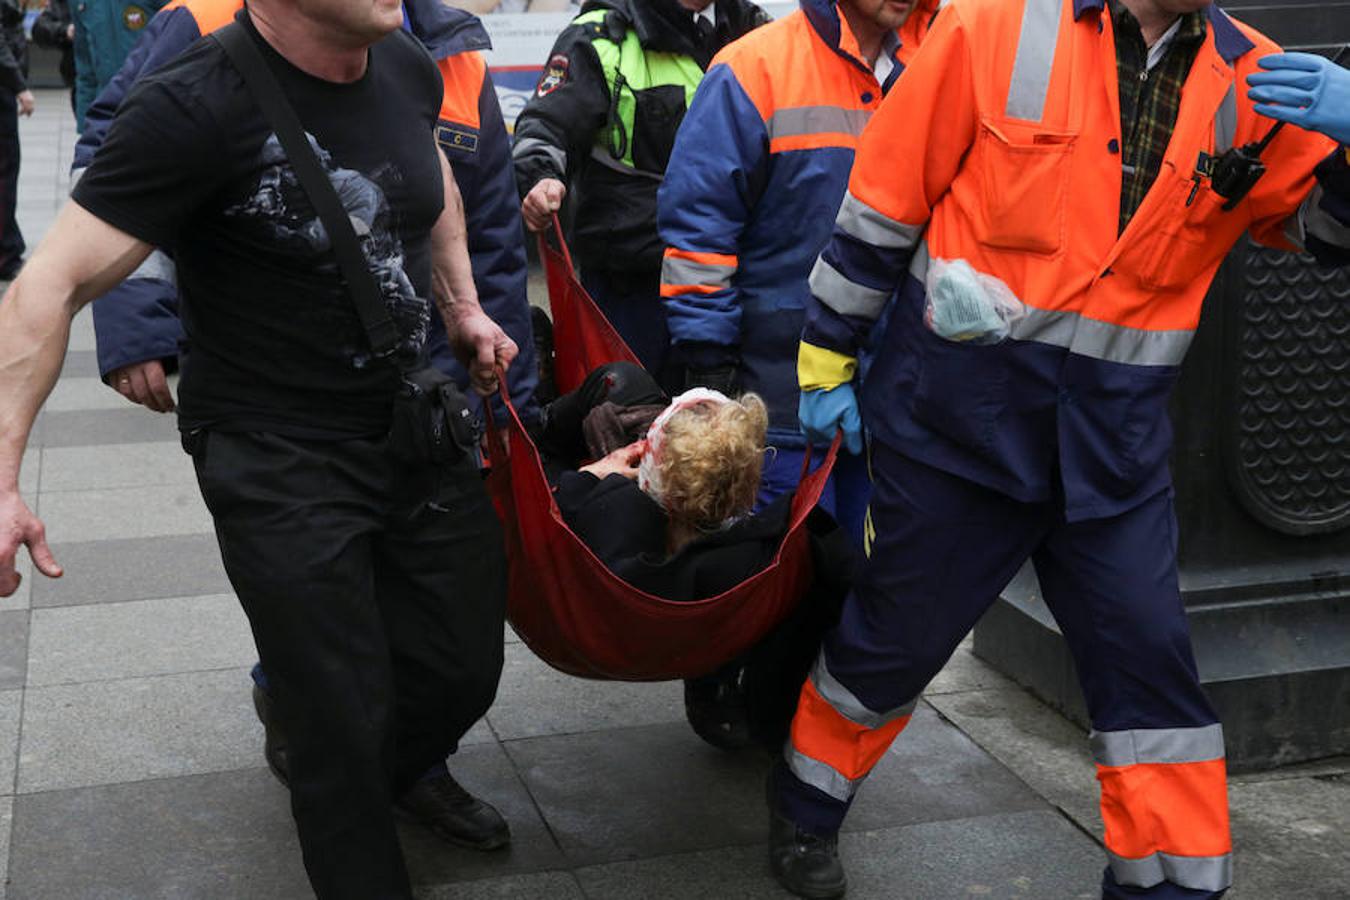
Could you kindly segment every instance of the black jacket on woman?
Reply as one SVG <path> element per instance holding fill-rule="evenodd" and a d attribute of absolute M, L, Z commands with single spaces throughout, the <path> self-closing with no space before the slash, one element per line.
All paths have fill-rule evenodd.
<path fill-rule="evenodd" d="M 0 88 L 17 95 L 27 89 L 28 57 L 27 41 L 24 31 L 24 10 L 16 0 L 0 0 Z"/>
<path fill-rule="evenodd" d="M 558 481 L 555 498 L 568 525 L 610 570 L 634 587 L 667 600 L 686 602 L 714 597 L 752 576 L 770 563 L 787 528 L 791 495 L 783 496 L 756 515 L 746 517 L 723 530 L 702 535 L 681 548 L 676 554 L 667 556 L 667 514 L 634 481 L 617 474 L 602 479 L 585 472 L 565 472 Z"/>

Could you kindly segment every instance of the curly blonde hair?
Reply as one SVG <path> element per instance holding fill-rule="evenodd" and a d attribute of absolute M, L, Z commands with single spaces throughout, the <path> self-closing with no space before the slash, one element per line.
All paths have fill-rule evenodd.
<path fill-rule="evenodd" d="M 664 507 L 674 523 L 702 531 L 714 530 L 727 521 L 748 512 L 754 504 L 763 466 L 768 418 L 766 406 L 756 394 L 747 394 L 736 400 L 724 403 L 699 403 L 676 411 L 664 427 L 664 443 L 660 463 Z"/>

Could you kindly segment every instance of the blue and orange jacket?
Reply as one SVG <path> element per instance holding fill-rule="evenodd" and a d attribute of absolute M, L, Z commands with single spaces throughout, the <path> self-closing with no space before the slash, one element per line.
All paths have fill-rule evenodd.
<path fill-rule="evenodd" d="M 874 363 L 863 381 L 863 413 L 873 438 L 913 458 L 1030 503 L 1061 499 L 1069 521 L 1116 515 L 1170 485 L 1168 397 L 1200 317 L 1201 303 L 1220 264 L 1245 230 L 1272 248 L 1326 250 L 1346 239 L 1315 186 L 1314 170 L 1334 150 L 1327 138 L 1286 128 L 1262 155 L 1268 172 L 1231 212 L 1209 184 L 1213 158 L 1264 136 L 1272 124 L 1254 112 L 1243 81 L 1277 45 L 1211 5 L 1205 35 L 1185 83 L 1173 136 L 1153 186 L 1122 233 L 1119 226 L 1121 125 L 1113 27 L 1104 0 L 952 0 L 861 138 L 856 164 L 828 246 L 810 275 L 812 294 L 798 367 L 803 389 L 826 388 L 850 380 L 860 346 L 878 322 Z M 979 275 L 999 280 L 1023 308 L 1007 339 L 984 346 L 941 338 L 925 322 L 929 278 L 943 270 L 933 260 L 964 261 Z"/>
<path fill-rule="evenodd" d="M 404 0 L 405 27 L 422 42 L 439 66 L 445 88 L 437 132 L 438 141 L 449 159 L 463 199 L 473 273 L 483 310 L 511 336 L 521 350 L 508 375 L 513 402 L 523 415 L 532 416 L 537 374 L 527 294 L 527 266 L 522 225 L 510 157 L 510 143 L 493 83 L 481 52 L 491 46 L 487 35 L 477 18 L 435 0 Z M 173 265 L 158 252 L 136 275 L 93 304 L 100 370 L 104 377 L 121 366 L 152 359 L 176 360 L 182 335 Z M 75 155 L 75 170 L 86 168 L 103 142 L 119 105 L 137 80 L 175 58 L 199 38 L 229 24 L 243 5 L 242 0 L 175 0 L 154 18 L 118 73 L 90 107 Z M 439 317 L 434 316 L 428 349 L 435 363 L 467 386 L 467 374 L 451 352 Z"/>
<path fill-rule="evenodd" d="M 736 365 L 738 388 L 761 394 L 770 409 L 770 438 L 776 446 L 798 447 L 803 443 L 797 417 L 796 348 L 810 294 L 807 276 L 824 244 L 846 188 L 859 133 L 916 50 L 938 9 L 938 0 L 922 0 L 898 34 L 889 36 L 882 49 L 895 63 L 883 86 L 862 57 L 855 38 L 832 0 L 801 0 L 801 9 L 730 44 L 714 60 L 681 127 L 658 199 L 658 224 L 665 249 L 661 285 L 672 343 L 686 362 L 694 366 Z"/>

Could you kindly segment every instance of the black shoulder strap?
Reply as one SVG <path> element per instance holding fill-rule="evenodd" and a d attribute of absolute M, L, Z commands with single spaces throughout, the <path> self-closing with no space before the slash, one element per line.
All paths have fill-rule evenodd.
<path fill-rule="evenodd" d="M 221 45 L 245 81 L 276 135 L 301 184 L 323 223 L 358 312 L 376 356 L 389 356 L 397 349 L 400 335 L 368 264 L 350 217 L 322 166 L 294 110 L 255 41 L 238 21 L 213 33 L 211 37 Z"/>

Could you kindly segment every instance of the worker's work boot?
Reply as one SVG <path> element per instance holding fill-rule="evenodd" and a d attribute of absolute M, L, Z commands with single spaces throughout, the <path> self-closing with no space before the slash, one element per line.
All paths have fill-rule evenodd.
<path fill-rule="evenodd" d="M 420 823 L 443 840 L 456 845 L 477 850 L 495 850 L 508 846 L 511 838 L 508 824 L 493 806 L 473 796 L 447 772 L 420 781 L 397 802 L 396 811 L 404 817 Z"/>
<path fill-rule="evenodd" d="M 769 846 L 769 860 L 772 874 L 781 886 L 795 895 L 813 900 L 830 900 L 844 896 L 847 889 L 847 879 L 837 852 L 837 836 L 824 837 L 800 830 L 796 824 L 776 813 L 770 811 Z"/>
<path fill-rule="evenodd" d="M 289 786 L 288 775 L 287 743 L 284 735 L 276 720 L 272 709 L 270 695 L 255 681 L 252 691 L 255 712 L 264 729 L 264 758 L 274 777 L 284 786 Z"/>

